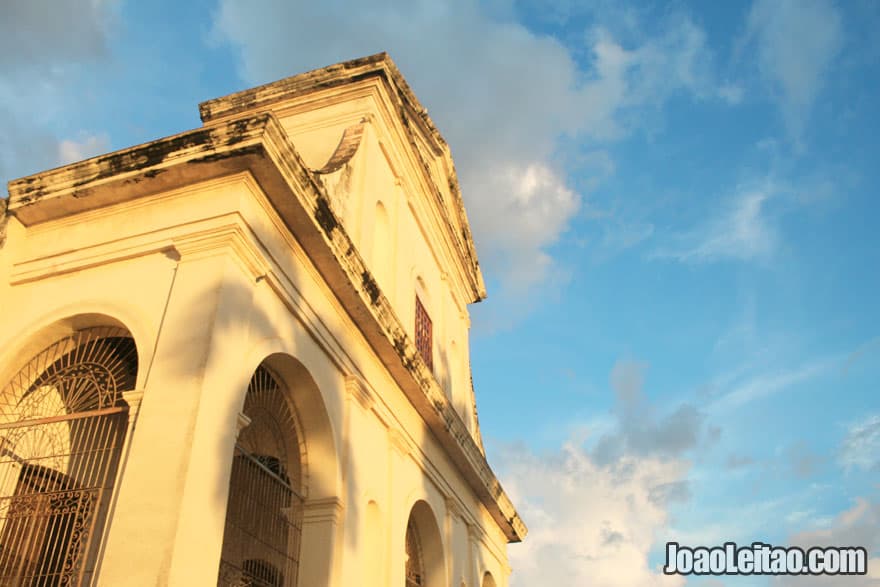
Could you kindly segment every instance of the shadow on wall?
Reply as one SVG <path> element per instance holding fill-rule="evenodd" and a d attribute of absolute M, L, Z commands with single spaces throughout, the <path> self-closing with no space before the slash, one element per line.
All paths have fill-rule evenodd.
<path fill-rule="evenodd" d="M 406 560 L 387 548 L 403 546 L 409 521 L 415 534 L 416 586 L 441 587 L 460 578 L 448 577 L 452 548 L 445 530 L 446 507 L 440 491 L 422 471 L 420 488 L 394 488 L 418 495 L 407 520 L 394 512 L 401 505 L 366 500 L 349 458 L 358 441 L 343 430 L 347 409 L 358 409 L 356 402 L 349 402 L 342 374 L 330 373 L 332 362 L 319 359 L 314 340 L 301 323 L 277 302 L 263 304 L 263 299 L 276 296 L 263 278 L 248 279 L 228 260 L 220 272 L 199 273 L 196 262 L 175 265 L 166 307 L 156 320 L 160 325 L 157 341 L 135 340 L 139 354 L 138 388 L 145 391 L 128 456 L 159 451 L 184 471 L 202 461 L 217 465 L 205 467 L 206 476 L 170 475 L 162 482 L 176 485 L 183 502 L 181 516 L 227 511 L 222 559 L 232 583 L 245 574 L 275 583 L 288 572 L 314 578 L 321 570 L 307 567 L 312 559 L 302 556 L 289 563 L 283 560 L 283 549 L 304 553 L 329 548 L 318 560 L 337 560 L 340 553 L 330 544 L 315 546 L 314 541 L 327 541 L 329 537 L 313 530 L 309 512 L 335 512 L 334 498 L 346 501 L 337 532 L 343 532 L 346 548 L 358 555 L 364 566 L 357 574 L 388 579 L 404 575 L 404 569 L 388 569 L 388 561 Z M 261 553 L 250 548 L 247 541 L 266 529 L 266 520 L 291 521 L 275 539 L 275 552 Z M 255 519 L 247 520 L 249 494 L 256 486 L 275 493 L 275 511 L 264 511 Z M 188 510 L 185 480 L 213 485 L 209 497 Z M 172 431 L 159 425 L 171 410 L 182 410 L 187 416 L 176 420 L 191 427 Z M 149 476 L 150 472 L 124 468 L 122 488 Z M 217 425 L 216 435 L 195 435 L 206 421 Z M 450 374 L 449 358 L 442 349 L 439 356 L 440 372 Z M 429 451 L 424 444 L 415 448 L 415 468 Z M 284 404 L 255 400 L 274 393 Z M 108 515 L 112 518 L 119 501 L 117 492 Z M 36 343 L 32 336 L 22 346 L 30 351 Z M 358 463 L 360 470 L 368 475 L 370 463 Z M 119 325 L 115 319 L 103 318 L 103 325 Z M 285 426 L 292 426 L 296 433 L 288 435 Z M 294 282 L 308 276 L 293 274 Z M 388 540 L 369 540 L 384 535 Z M 294 273 L 306 271 L 297 265 Z"/>
<path fill-rule="evenodd" d="M 307 514 L 315 503 L 322 513 L 336 511 L 333 498 L 342 496 L 340 462 L 328 408 L 345 400 L 341 376 L 314 375 L 314 353 L 305 347 L 310 337 L 292 316 L 266 315 L 254 301 L 267 287 L 225 270 L 221 279 L 210 280 L 177 264 L 163 313 L 157 341 L 135 340 L 138 355 L 137 388 L 145 390 L 135 428 L 122 461 L 121 479 L 109 505 L 108 520 L 120 509 L 120 489 L 133 494 L 140 487 L 152 487 L 158 496 L 176 494 L 181 501 L 180 517 L 227 511 L 223 558 L 232 568 L 230 582 L 240 581 L 243 574 L 273 584 L 298 573 L 297 564 L 303 562 L 303 573 L 320 577 L 321 569 L 309 569 L 307 559 L 285 561 L 284 550 L 303 551 L 301 544 L 316 542 Z M 10 365 L 0 365 L 1 386 L 33 356 L 73 330 L 94 326 L 127 326 L 112 317 L 91 314 L 69 317 L 36 333 L 24 334 Z M 162 516 L 152 516 L 144 522 L 144 536 L 155 530 L 166 536 L 170 522 Z M 256 502 L 250 494 L 272 495 L 273 503 L 253 515 Z M 216 515 L 197 523 L 182 526 L 196 532 L 212 527 Z M 161 455 L 162 465 L 151 470 L 131 468 L 131 464 L 155 462 Z M 207 483 L 212 490 L 188 493 L 186 483 Z M 357 503 L 350 504 L 348 518 L 356 528 L 360 513 Z M 258 553 L 251 546 L 259 540 L 275 547 L 274 551 Z M 216 425 L 216 435 L 199 435 L 197 426 L 206 425 Z M 256 401 L 274 389 L 276 403 Z M 321 559 L 333 560 L 332 544 L 328 544 Z M 155 495 L 139 495 L 134 501 L 149 504 Z M 169 429 L 167 422 L 178 422 L 178 429 Z M 191 544 L 207 543 L 202 535 Z M 350 479 L 349 490 L 357 492 Z"/>
<path fill-rule="evenodd" d="M 318 561 L 334 561 L 338 554 L 325 529 L 312 520 L 336 513 L 335 499 L 358 494 L 356 480 L 343 472 L 351 442 L 342 431 L 346 392 L 342 375 L 329 372 L 333 363 L 317 358 L 313 339 L 298 320 L 278 304 L 263 304 L 260 299 L 276 296 L 262 279 L 247 280 L 235 269 L 220 281 L 184 283 L 178 274 L 179 297 L 173 293 L 154 359 L 170 380 L 201 379 L 203 397 L 215 399 L 213 408 L 198 407 L 199 412 L 219 410 L 214 419 L 224 425 L 202 450 L 192 447 L 192 459 L 210 458 L 224 465 L 216 469 L 212 501 L 204 511 L 227 510 L 220 572 L 228 575 L 228 584 L 238 584 L 243 576 L 272 583 L 288 574 L 314 578 L 328 576 L 333 570 L 314 568 Z M 260 393 L 259 379 L 268 373 L 290 412 L 290 418 L 279 417 L 283 410 L 249 400 Z M 360 503 L 350 502 L 338 522 L 360 526 Z M 255 493 L 275 496 L 275 505 L 255 515 Z M 199 355 L 188 352 L 191 341 L 210 340 Z M 148 411 L 155 385 L 147 381 L 143 408 Z M 270 547 L 259 552 L 252 547 L 255 541 Z M 344 532 L 348 541 L 357 541 L 356 532 Z M 284 437 L 296 439 L 282 451 Z M 292 425 L 296 432 L 292 436 L 285 428 Z M 293 560 L 285 560 L 285 548 Z M 216 391 L 226 385 L 226 394 Z"/>

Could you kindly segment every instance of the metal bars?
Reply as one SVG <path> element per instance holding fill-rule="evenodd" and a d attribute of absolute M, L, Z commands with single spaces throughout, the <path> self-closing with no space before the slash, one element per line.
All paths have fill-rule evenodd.
<path fill-rule="evenodd" d="M 303 498 L 299 492 L 300 456 L 295 420 L 285 397 L 285 392 L 274 375 L 264 367 L 259 367 L 251 380 L 245 402 L 244 412 L 251 422 L 242 432 L 234 452 L 218 585 L 225 587 L 295 587 L 297 581 L 303 510 Z"/>
<path fill-rule="evenodd" d="M 415 307 L 415 330 L 416 346 L 419 353 L 429 369 L 433 372 L 432 321 L 418 296 L 416 296 Z"/>
<path fill-rule="evenodd" d="M 26 364 L 0 392 L 0 585 L 58 586 L 91 584 L 104 525 L 128 423 L 128 409 L 122 400 L 121 391 L 133 389 L 137 370 L 137 358 L 133 341 L 124 331 L 114 328 L 93 328 L 78 331 L 48 347 Z"/>
<path fill-rule="evenodd" d="M 407 525 L 405 541 L 406 555 L 405 583 L 406 587 L 421 587 L 423 583 L 424 572 L 422 552 L 418 532 L 411 517 Z"/>

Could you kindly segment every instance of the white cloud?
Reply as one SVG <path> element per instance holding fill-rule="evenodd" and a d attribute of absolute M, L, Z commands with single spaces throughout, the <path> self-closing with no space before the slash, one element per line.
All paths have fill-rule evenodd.
<path fill-rule="evenodd" d="M 625 221 L 618 218 L 614 218 L 609 220 L 605 227 L 601 243 L 603 247 L 613 250 L 623 250 L 631 248 L 649 239 L 654 234 L 655 226 L 650 222 Z"/>
<path fill-rule="evenodd" d="M 840 462 L 846 470 L 858 469 L 873 472 L 880 472 L 880 414 L 874 414 L 850 425 L 840 451 Z"/>
<path fill-rule="evenodd" d="M 797 367 L 784 369 L 738 377 L 734 380 L 728 383 L 729 387 L 720 391 L 719 396 L 708 406 L 711 411 L 718 413 L 741 407 L 755 401 L 781 392 L 826 374 L 836 365 L 840 363 L 839 357 L 827 357 L 805 363 Z"/>
<path fill-rule="evenodd" d="M 504 484 L 530 528 L 528 540 L 509 548 L 510 561 L 514 570 L 511 580 L 512 587 L 542 587 L 548 585 L 589 585 L 593 587 L 641 587 L 645 585 L 676 586 L 685 584 L 682 577 L 666 576 L 658 569 L 649 567 L 648 557 L 655 544 L 667 541 L 668 489 L 685 480 L 689 466 L 686 462 L 625 457 L 607 466 L 599 466 L 584 449 L 567 443 L 557 454 L 538 455 L 520 449 L 504 451 L 498 460 Z"/>
<path fill-rule="evenodd" d="M 755 0 L 749 15 L 745 43 L 754 47 L 761 76 L 770 84 L 781 109 L 789 134 L 796 142 L 800 140 L 814 101 L 826 82 L 826 77 L 842 45 L 843 39 L 842 21 L 834 4 L 827 0 Z"/>
<path fill-rule="evenodd" d="M 868 357 L 873 352 L 880 350 L 880 337 L 876 337 L 859 346 L 847 359 L 843 371 L 845 375 L 867 355 Z"/>
<path fill-rule="evenodd" d="M 567 222 L 577 211 L 580 205 L 580 197 L 567 187 L 561 174 L 550 169 L 544 162 L 532 162 L 523 167 L 510 165 L 491 174 L 481 174 L 471 179 L 470 187 L 482 194 L 506 194 L 505 198 L 495 203 L 500 207 L 488 214 L 489 210 L 485 210 L 483 214 L 472 214 L 473 229 L 479 233 L 481 240 L 491 243 L 494 249 L 506 252 L 495 261 L 503 272 L 508 275 L 508 282 L 515 287 L 527 287 L 543 279 L 553 262 L 545 250 L 566 227 Z M 498 219 L 508 219 L 507 224 Z"/>
<path fill-rule="evenodd" d="M 98 135 L 89 135 L 85 136 L 78 141 L 69 139 L 62 140 L 59 144 L 58 149 L 58 159 L 61 164 L 65 164 L 89 158 L 107 151 L 109 144 L 109 137 L 105 134 Z"/>
<path fill-rule="evenodd" d="M 868 576 L 847 576 L 844 582 L 839 576 L 821 576 L 817 577 L 795 576 L 777 578 L 773 585 L 799 587 L 803 586 L 828 587 L 843 585 L 857 587 L 877 586 L 880 581 L 880 504 L 859 497 L 853 506 L 836 517 L 828 528 L 800 532 L 790 537 L 788 545 L 806 548 L 818 546 L 864 547 L 868 553 Z"/>
<path fill-rule="evenodd" d="M 744 95 L 744 91 L 742 87 L 735 84 L 726 83 L 718 88 L 718 92 L 719 96 L 730 104 L 736 105 L 742 102 Z"/>
<path fill-rule="evenodd" d="M 0 183 L 69 161 L 78 153 L 101 148 L 100 142 L 107 139 L 97 136 L 91 145 L 88 137 L 80 144 L 75 141 L 62 141 L 54 129 L 69 97 L 68 93 L 78 66 L 99 61 L 107 56 L 108 35 L 114 24 L 116 2 L 101 0 L 13 0 L 4 3 L 3 17 L 0 21 Z"/>
<path fill-rule="evenodd" d="M 701 414 L 686 404 L 668 414 L 658 413 L 643 391 L 645 365 L 624 359 L 615 365 L 609 378 L 616 400 L 611 417 L 601 417 L 573 430 L 570 441 L 551 454 L 536 454 L 525 446 L 505 447 L 492 457 L 503 483 L 530 529 L 527 540 L 508 549 L 513 570 L 512 587 L 541 587 L 545 585 L 589 585 L 593 587 L 642 587 L 646 585 L 673 586 L 684 585 L 684 578 L 663 575 L 660 569 L 649 566 L 649 556 L 673 536 L 668 527 L 670 506 L 690 500 L 689 481 L 691 462 L 684 455 L 706 437 Z M 681 417 L 684 411 L 694 417 Z"/>
<path fill-rule="evenodd" d="M 451 145 L 483 266 L 505 285 L 519 288 L 554 280 L 559 269 L 549 250 L 584 206 L 583 195 L 573 188 L 560 161 L 560 138 L 576 136 L 594 144 L 621 139 L 644 122 L 639 111 L 658 108 L 675 92 L 705 93 L 705 33 L 687 17 L 673 18 L 660 33 L 625 48 L 607 31 L 598 26 L 587 34 L 588 65 L 578 65 L 574 52 L 555 39 L 532 32 L 509 18 L 510 11 L 501 6 L 491 13 L 478 1 L 396 3 L 391 1 L 347 6 L 267 0 L 258 3 L 222 0 L 215 16 L 215 36 L 241 48 L 241 74 L 250 83 L 260 83 L 339 61 L 384 50 L 390 53 Z"/>
<path fill-rule="evenodd" d="M 740 187 L 721 212 L 704 224 L 689 231 L 671 236 L 670 243 L 659 247 L 651 254 L 652 258 L 674 260 L 687 263 L 703 263 L 724 260 L 750 261 L 771 258 L 779 245 L 778 229 L 767 213 L 767 204 L 779 196 L 783 190 L 772 182 L 766 181 L 755 185 L 744 185 Z"/>
<path fill-rule="evenodd" d="M 39 64 L 69 63 L 84 59 L 91 59 L 106 52 L 107 34 L 113 19 L 114 1 L 100 0 L 6 0 L 3 4 L 3 17 L 0 21 L 0 62 L 7 71 Z"/>
<path fill-rule="evenodd" d="M 624 455 L 634 455 L 661 458 L 679 458 L 686 452 L 694 448 L 702 441 L 712 439 L 712 433 L 706 429 L 704 414 L 693 405 L 685 403 L 659 414 L 654 406 L 649 403 L 643 389 L 645 365 L 632 361 L 618 361 L 611 372 L 611 385 L 615 394 L 614 415 L 618 423 L 615 430 L 600 437 L 595 447 L 594 456 L 598 463 L 612 462 Z"/>

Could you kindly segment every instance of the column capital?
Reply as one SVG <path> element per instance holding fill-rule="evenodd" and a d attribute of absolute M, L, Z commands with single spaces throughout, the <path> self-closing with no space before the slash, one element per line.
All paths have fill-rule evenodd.
<path fill-rule="evenodd" d="M 326 522 L 340 523 L 344 509 L 344 503 L 337 497 L 331 497 L 329 498 L 306 500 L 303 504 L 303 524 Z"/>
<path fill-rule="evenodd" d="M 244 414 L 240 412 L 237 416 L 236 425 L 236 438 L 238 438 L 242 430 L 249 426 L 251 422 L 251 418 Z"/>
<path fill-rule="evenodd" d="M 403 456 L 410 456 L 413 452 L 413 448 L 406 436 L 399 428 L 393 427 L 388 428 L 390 445 Z"/>
<path fill-rule="evenodd" d="M 345 377 L 345 384 L 346 390 L 349 396 L 357 400 L 366 411 L 371 410 L 375 402 L 373 394 L 361 377 L 353 374 Z"/>
<path fill-rule="evenodd" d="M 447 511 L 450 517 L 456 517 L 460 519 L 464 520 L 463 512 L 457 500 L 453 497 L 446 497 L 445 502 Z"/>
<path fill-rule="evenodd" d="M 139 411 L 145 390 L 138 389 L 134 390 L 120 392 L 123 398 L 129 408 L 128 413 L 129 421 L 133 421 L 136 417 Z"/>

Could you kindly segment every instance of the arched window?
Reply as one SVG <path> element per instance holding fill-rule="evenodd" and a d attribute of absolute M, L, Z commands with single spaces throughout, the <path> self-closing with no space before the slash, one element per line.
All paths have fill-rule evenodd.
<path fill-rule="evenodd" d="M 137 376 L 137 351 L 133 340 L 125 330 L 113 327 L 98 327 L 79 330 L 44 349 L 21 369 L 0 392 L 0 585 L 91 585 L 129 418 L 122 392 L 134 390 Z"/>
<path fill-rule="evenodd" d="M 243 412 L 249 422 L 242 431 L 235 446 L 218 585 L 242 587 L 295 587 L 298 570 L 303 504 L 298 433 L 294 415 L 288 403 L 286 389 L 277 377 L 265 366 L 260 366 L 253 375 L 248 388 Z"/>
<path fill-rule="evenodd" d="M 418 533 L 414 521 L 411 517 L 408 523 L 406 531 L 406 583 L 406 587 L 422 587 L 425 585 L 424 580 L 424 564 L 422 551 Z"/>

